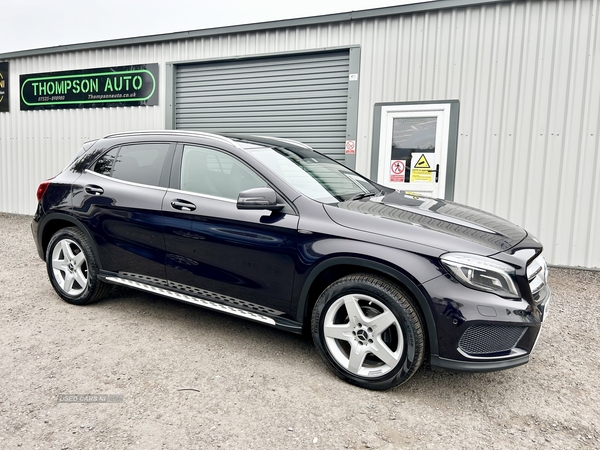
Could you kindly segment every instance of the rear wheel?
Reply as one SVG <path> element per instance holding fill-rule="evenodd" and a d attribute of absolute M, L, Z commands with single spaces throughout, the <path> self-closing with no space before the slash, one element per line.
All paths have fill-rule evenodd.
<path fill-rule="evenodd" d="M 382 278 L 367 274 L 345 276 L 327 287 L 318 299 L 313 312 L 311 325 L 313 340 L 323 359 L 336 375 L 349 382 L 368 389 L 381 390 L 388 389 L 406 382 L 416 371 L 422 363 L 425 347 L 422 321 L 416 308 L 412 303 L 409 296 L 399 287 Z"/>
<path fill-rule="evenodd" d="M 109 289 L 108 285 L 97 279 L 98 267 L 90 245 L 83 232 L 76 228 L 71 227 L 59 230 L 52 237 L 47 248 L 46 257 L 47 270 L 51 282 L 58 295 L 66 301 L 73 304 L 82 305 L 96 301 L 103 297 Z"/>

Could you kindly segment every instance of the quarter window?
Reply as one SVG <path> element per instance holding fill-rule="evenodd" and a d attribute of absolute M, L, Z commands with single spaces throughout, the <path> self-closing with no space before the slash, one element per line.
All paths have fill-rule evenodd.
<path fill-rule="evenodd" d="M 231 156 L 215 150 L 195 146 L 185 145 L 183 152 L 180 187 L 183 190 L 218 197 L 236 200 L 241 191 L 253 188 L 267 187 L 267 183 L 240 161 Z"/>
<path fill-rule="evenodd" d="M 164 144 L 140 144 L 124 146 L 110 151 L 103 155 L 96 163 L 93 170 L 98 173 L 118 179 L 131 182 L 148 185 L 159 185 L 160 178 L 164 163 L 170 144 L 166 143 Z"/>

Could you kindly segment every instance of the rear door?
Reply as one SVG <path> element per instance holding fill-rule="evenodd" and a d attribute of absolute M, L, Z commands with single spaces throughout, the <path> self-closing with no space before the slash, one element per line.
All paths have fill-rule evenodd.
<path fill-rule="evenodd" d="M 166 277 L 164 265 L 165 259 L 165 250 L 162 221 L 162 202 L 167 189 L 169 171 L 175 144 L 160 142 L 149 142 L 116 146 L 106 152 L 87 170 L 82 174 L 73 190 L 73 206 L 80 220 L 87 226 L 98 246 L 102 269 L 164 284 Z"/>
<path fill-rule="evenodd" d="M 205 146 L 184 144 L 178 147 L 174 163 L 175 168 L 171 180 L 172 186 L 165 195 L 163 203 L 167 257 L 166 262 L 169 285 L 180 290 L 244 308 L 274 314 L 289 312 L 295 266 L 296 240 L 298 217 L 291 208 L 286 212 L 272 212 L 265 210 L 238 210 L 235 205 L 240 190 L 267 186 L 266 182 L 244 162 L 221 150 Z"/>

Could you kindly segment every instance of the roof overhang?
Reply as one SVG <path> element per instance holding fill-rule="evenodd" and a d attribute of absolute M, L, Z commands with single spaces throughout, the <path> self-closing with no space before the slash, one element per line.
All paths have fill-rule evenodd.
<path fill-rule="evenodd" d="M 294 27 L 299 27 L 331 23 L 344 22 L 389 16 L 419 13 L 458 8 L 510 2 L 512 0 L 438 0 L 412 4 L 355 11 L 349 12 L 273 21 L 178 32 L 137 37 L 108 40 L 57 46 L 35 49 L 11 52 L 0 54 L 0 60 L 49 54 L 96 49 L 111 47 L 128 46 L 189 39 L 227 34 L 243 33 Z"/>

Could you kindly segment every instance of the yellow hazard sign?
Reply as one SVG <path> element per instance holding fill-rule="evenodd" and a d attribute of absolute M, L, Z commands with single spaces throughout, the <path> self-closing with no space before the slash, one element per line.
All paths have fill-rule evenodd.
<path fill-rule="evenodd" d="M 417 168 L 430 168 L 430 166 L 425 156 L 425 154 L 421 154 L 421 155 L 414 167 Z"/>
<path fill-rule="evenodd" d="M 432 153 L 424 154 L 426 153 L 411 153 L 411 165 L 410 182 L 419 182 L 421 183 L 426 182 L 433 183 L 433 171 L 430 170 L 433 163 L 434 165 L 434 154 Z"/>

